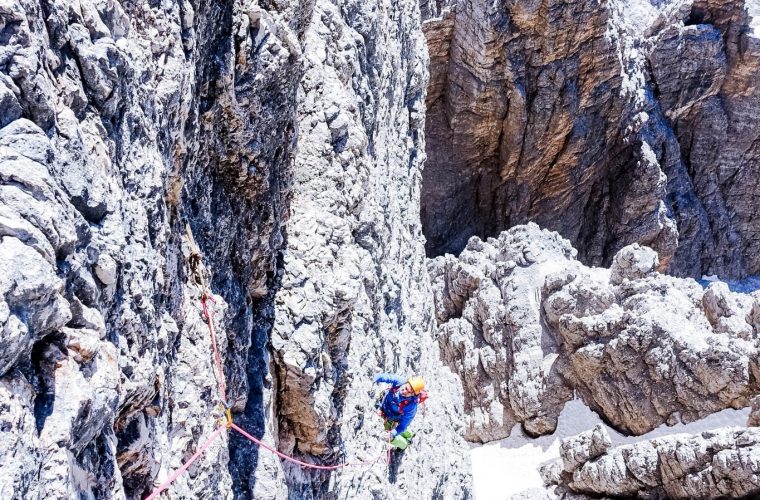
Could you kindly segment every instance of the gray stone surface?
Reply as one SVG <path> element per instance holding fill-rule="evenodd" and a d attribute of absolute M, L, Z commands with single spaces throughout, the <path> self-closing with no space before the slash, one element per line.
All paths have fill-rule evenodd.
<path fill-rule="evenodd" d="M 694 435 L 678 434 L 609 449 L 603 454 L 589 457 L 558 478 L 544 475 L 548 485 L 558 485 L 555 491 L 561 499 L 613 497 L 662 498 L 733 498 L 752 497 L 760 493 L 760 431 L 756 428 L 743 429 L 723 429 Z M 570 454 L 574 458 L 578 455 L 568 447 L 563 453 L 561 462 L 565 463 Z"/>
<path fill-rule="evenodd" d="M 757 188 L 760 105 L 760 36 L 756 28 L 756 2 L 717 0 L 616 0 L 608 2 L 557 0 L 546 1 L 499 1 L 423 2 L 424 28 L 431 56 L 431 74 L 427 97 L 426 145 L 428 156 L 423 183 L 421 214 L 429 256 L 461 251 L 472 234 L 483 239 L 530 220 L 568 237 L 585 264 L 609 266 L 617 250 L 633 242 L 648 246 L 659 253 L 661 267 L 676 275 L 698 277 L 705 273 L 737 278 L 760 272 L 757 255 L 757 205 L 753 195 Z"/>
<path fill-rule="evenodd" d="M 507 436 L 517 422 L 531 435 L 552 433 L 564 403 L 576 392 L 619 429 L 638 434 L 663 423 L 692 420 L 723 408 L 747 406 L 757 394 L 760 298 L 659 274 L 717 272 L 737 276 L 757 271 L 753 197 L 757 165 L 757 41 L 749 14 L 732 1 L 642 3 L 536 2 L 341 1 L 119 2 L 112 0 L 0 0 L 0 453 L 2 498 L 142 498 L 187 460 L 219 423 L 223 410 L 200 299 L 208 282 L 229 406 L 237 423 L 282 451 L 321 465 L 382 458 L 386 446 L 370 380 L 379 370 L 422 375 L 429 381 L 430 403 L 414 422 L 415 444 L 392 462 L 330 473 L 306 471 L 263 452 L 242 437 L 225 432 L 165 494 L 172 498 L 468 498 L 471 491 L 467 441 L 484 442 Z M 563 445 L 564 466 L 545 469 L 558 483 L 615 454 L 598 430 Z M 752 486 L 749 435 L 727 434 L 714 476 Z M 588 262 L 611 264 L 609 272 L 581 265 L 570 242 L 535 225 L 519 226 L 485 241 L 473 238 L 532 218 L 562 231 Z M 426 260 L 423 227 L 432 223 L 428 246 L 465 248 L 461 255 Z M 591 471 L 576 492 L 633 488 L 630 478 L 596 487 Z M 697 487 L 673 474 L 673 495 L 689 496 Z M 755 493 L 730 484 L 726 494 Z"/>
<path fill-rule="evenodd" d="M 575 250 L 559 235 L 540 229 L 534 224 L 517 227 L 485 242 L 473 237 L 459 258 L 448 255 L 429 261 L 428 268 L 432 281 L 438 326 L 438 339 L 444 362 L 463 379 L 465 399 L 466 437 L 470 441 L 485 442 L 508 436 L 515 423 L 521 423 L 526 432 L 534 436 L 554 432 L 563 403 L 572 398 L 572 393 L 562 381 L 554 362 L 559 352 L 559 347 L 541 319 L 540 289 L 546 275 L 556 269 L 574 262 Z"/>
<path fill-rule="evenodd" d="M 428 74 L 418 6 L 414 1 L 363 3 L 299 2 L 117 2 L 110 0 L 0 0 L 0 342 L 0 462 L 4 463 L 0 489 L 2 498 L 142 498 L 190 457 L 222 417 L 208 330 L 201 311 L 202 277 L 209 283 L 229 404 L 238 423 L 267 442 L 304 460 L 323 464 L 385 457 L 385 435 L 373 407 L 371 376 L 378 370 L 420 373 L 428 379 L 435 405 L 415 422 L 416 445 L 389 468 L 382 464 L 330 474 L 299 471 L 237 436 L 225 434 L 168 489 L 171 498 L 302 498 L 309 497 L 401 498 L 413 490 L 426 497 L 465 498 L 470 490 L 467 452 L 462 440 L 461 383 L 440 362 L 434 339 L 433 317 L 418 210 L 424 146 L 424 95 Z M 203 266 L 185 235 L 188 226 L 203 256 Z"/>
<path fill-rule="evenodd" d="M 586 462 L 597 458 L 607 452 L 611 445 L 611 440 L 603 425 L 597 424 L 594 428 L 578 435 L 570 438 L 563 439 L 560 445 L 560 453 L 563 472 L 571 473 L 576 470 Z"/>
<path fill-rule="evenodd" d="M 385 436 L 369 395 L 378 390 L 371 382 L 376 373 L 389 371 L 407 375 L 418 373 L 428 381 L 432 401 L 424 417 L 419 414 L 410 429 L 417 433 L 414 444 L 388 478 L 379 476 L 381 466 L 368 475 L 360 470 L 346 470 L 340 482 L 286 466 L 286 474 L 291 480 L 290 493 L 304 499 L 315 493 L 342 498 L 399 498 L 409 492 L 422 498 L 464 498 L 469 492 L 468 451 L 460 435 L 462 415 L 460 381 L 440 362 L 434 338 L 433 312 L 425 269 L 424 245 L 418 213 L 422 162 L 424 158 L 424 100 L 427 61 L 416 2 L 380 2 L 376 11 L 351 1 L 342 9 L 328 1 L 314 4 L 313 20 L 305 31 L 303 76 L 299 88 L 298 148 L 295 158 L 291 215 L 286 228 L 288 239 L 283 259 L 284 270 L 275 302 L 275 322 L 271 339 L 278 391 L 279 422 L 278 435 L 283 451 L 335 461 L 342 456 L 352 459 L 375 459 L 382 450 Z"/>
<path fill-rule="evenodd" d="M 0 103 L 0 376 L 2 387 L 0 459 L 4 465 L 0 488 L 2 498 L 140 498 L 188 458 L 215 427 L 219 412 L 208 333 L 200 312 L 200 289 L 192 274 L 184 226 L 189 223 L 203 252 L 216 296 L 222 355 L 229 371 L 228 392 L 237 409 L 243 408 L 252 383 L 241 368 L 264 355 L 260 345 L 252 349 L 252 324 L 265 313 L 251 299 L 273 293 L 266 274 L 275 268 L 286 210 L 298 61 L 271 55 L 275 48 L 290 43 L 294 30 L 260 43 L 261 56 L 249 47 L 258 30 L 247 25 L 249 7 L 242 5 L 93 1 L 76 2 L 9 0 L 0 3 L 0 28 L 3 36 Z M 226 437 L 170 489 L 175 498 L 191 498 L 204 491 L 231 491 L 232 479 L 246 473 L 245 464 L 230 464 Z M 240 169 L 256 157 L 255 168 Z M 251 409 L 263 417 L 263 407 Z"/>
<path fill-rule="evenodd" d="M 644 274 L 638 265 L 631 266 L 631 256 L 638 254 L 638 261 L 646 260 L 645 269 L 652 267 L 652 254 L 634 247 L 626 247 L 617 254 L 610 273 L 562 271 L 548 278 L 544 288 L 544 310 L 547 322 L 561 338 L 562 358 L 567 361 L 561 372 L 593 409 L 598 410 L 609 422 L 627 433 L 642 434 L 664 423 L 689 422 L 725 408 L 742 408 L 749 405 L 749 398 L 760 391 L 756 383 L 758 336 L 747 320 L 755 299 L 748 295 L 730 292 L 724 283 L 713 283 L 706 290 L 692 280 L 674 278 L 651 272 Z"/>
<path fill-rule="evenodd" d="M 623 248 L 615 255 L 611 269 L 589 268 L 576 261 L 573 248 L 562 237 L 531 224 L 513 228 L 485 242 L 473 237 L 458 259 L 448 255 L 429 261 L 439 325 L 439 341 L 444 360 L 463 379 L 468 440 L 479 442 L 507 437 L 518 421 L 530 435 L 552 433 L 564 404 L 575 393 L 621 433 L 641 435 L 663 424 L 687 423 L 726 408 L 745 408 L 758 393 L 758 330 L 755 322 L 758 296 L 731 292 L 725 283 L 715 282 L 704 288 L 692 279 L 675 278 L 656 272 L 658 257 L 652 249 L 635 244 Z"/>

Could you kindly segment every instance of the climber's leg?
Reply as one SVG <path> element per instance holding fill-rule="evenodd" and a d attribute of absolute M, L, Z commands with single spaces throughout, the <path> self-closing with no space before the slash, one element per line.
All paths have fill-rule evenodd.
<path fill-rule="evenodd" d="M 405 450 L 409 444 L 407 440 L 404 438 L 403 434 L 399 434 L 391 441 L 391 445 L 396 448 L 401 450 Z"/>

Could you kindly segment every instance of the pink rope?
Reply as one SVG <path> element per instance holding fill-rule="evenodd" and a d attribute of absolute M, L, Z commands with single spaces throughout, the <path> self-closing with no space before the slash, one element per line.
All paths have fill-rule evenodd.
<path fill-rule="evenodd" d="M 231 419 L 228 408 L 227 415 L 228 421 L 223 425 L 217 428 L 189 459 L 166 480 L 149 495 L 145 500 L 154 500 L 159 494 L 165 490 L 202 455 L 225 428 L 231 428 L 259 446 L 284 459 L 305 467 L 322 470 L 335 470 L 346 467 L 371 465 L 381 461 L 383 454 L 373 461 L 349 462 L 336 465 L 326 466 L 304 462 L 282 453 L 259 440 L 235 424 Z M 215 331 L 211 312 L 207 306 L 207 300 L 214 301 L 212 297 L 204 293 L 201 299 L 203 311 L 209 328 L 217 371 L 220 394 L 226 408 L 226 387 L 221 360 L 217 347 Z M 391 454 L 391 443 L 389 431 L 386 458 L 386 464 L 390 464 Z"/>
<path fill-rule="evenodd" d="M 372 461 L 368 461 L 351 463 L 345 463 L 327 466 L 320 465 L 304 462 L 287 455 L 264 443 L 248 433 L 233 422 L 230 427 L 259 446 L 284 459 L 302 466 L 304 467 L 322 470 L 334 470 L 351 466 L 362 466 L 376 464 L 383 455 Z M 390 445 L 387 452 L 387 463 L 390 463 Z"/>
<path fill-rule="evenodd" d="M 215 302 L 213 298 L 209 296 L 204 292 L 201 299 L 204 314 L 206 318 L 210 333 L 216 366 L 218 373 L 218 379 L 219 389 L 222 401 L 225 406 L 227 405 L 226 391 L 226 387 L 223 370 L 220 357 L 217 346 L 215 331 L 212 315 L 207 305 L 207 300 Z"/>
<path fill-rule="evenodd" d="M 201 456 L 212 443 L 221 433 L 226 428 L 222 426 L 209 436 L 209 437 L 192 456 L 189 460 L 178 469 L 165 481 L 148 496 L 145 500 L 152 500 L 157 497 L 160 493 L 168 488 L 182 473 L 188 469 L 197 458 Z"/>

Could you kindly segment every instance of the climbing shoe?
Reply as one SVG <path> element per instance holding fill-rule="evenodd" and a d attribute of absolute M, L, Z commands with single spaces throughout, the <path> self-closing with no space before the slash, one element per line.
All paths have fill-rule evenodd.
<path fill-rule="evenodd" d="M 391 445 L 395 448 L 402 451 L 406 449 L 411 443 L 412 438 L 414 437 L 414 433 L 408 430 L 406 430 L 399 434 L 391 441 Z"/>

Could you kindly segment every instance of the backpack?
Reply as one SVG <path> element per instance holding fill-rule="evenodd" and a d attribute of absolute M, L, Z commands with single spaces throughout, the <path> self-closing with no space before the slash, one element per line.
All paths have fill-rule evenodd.
<path fill-rule="evenodd" d="M 425 403 L 428 398 L 428 393 L 426 390 L 422 390 L 418 395 L 418 404 L 423 406 L 422 407 L 422 414 L 425 415 L 426 413 L 426 408 Z"/>

